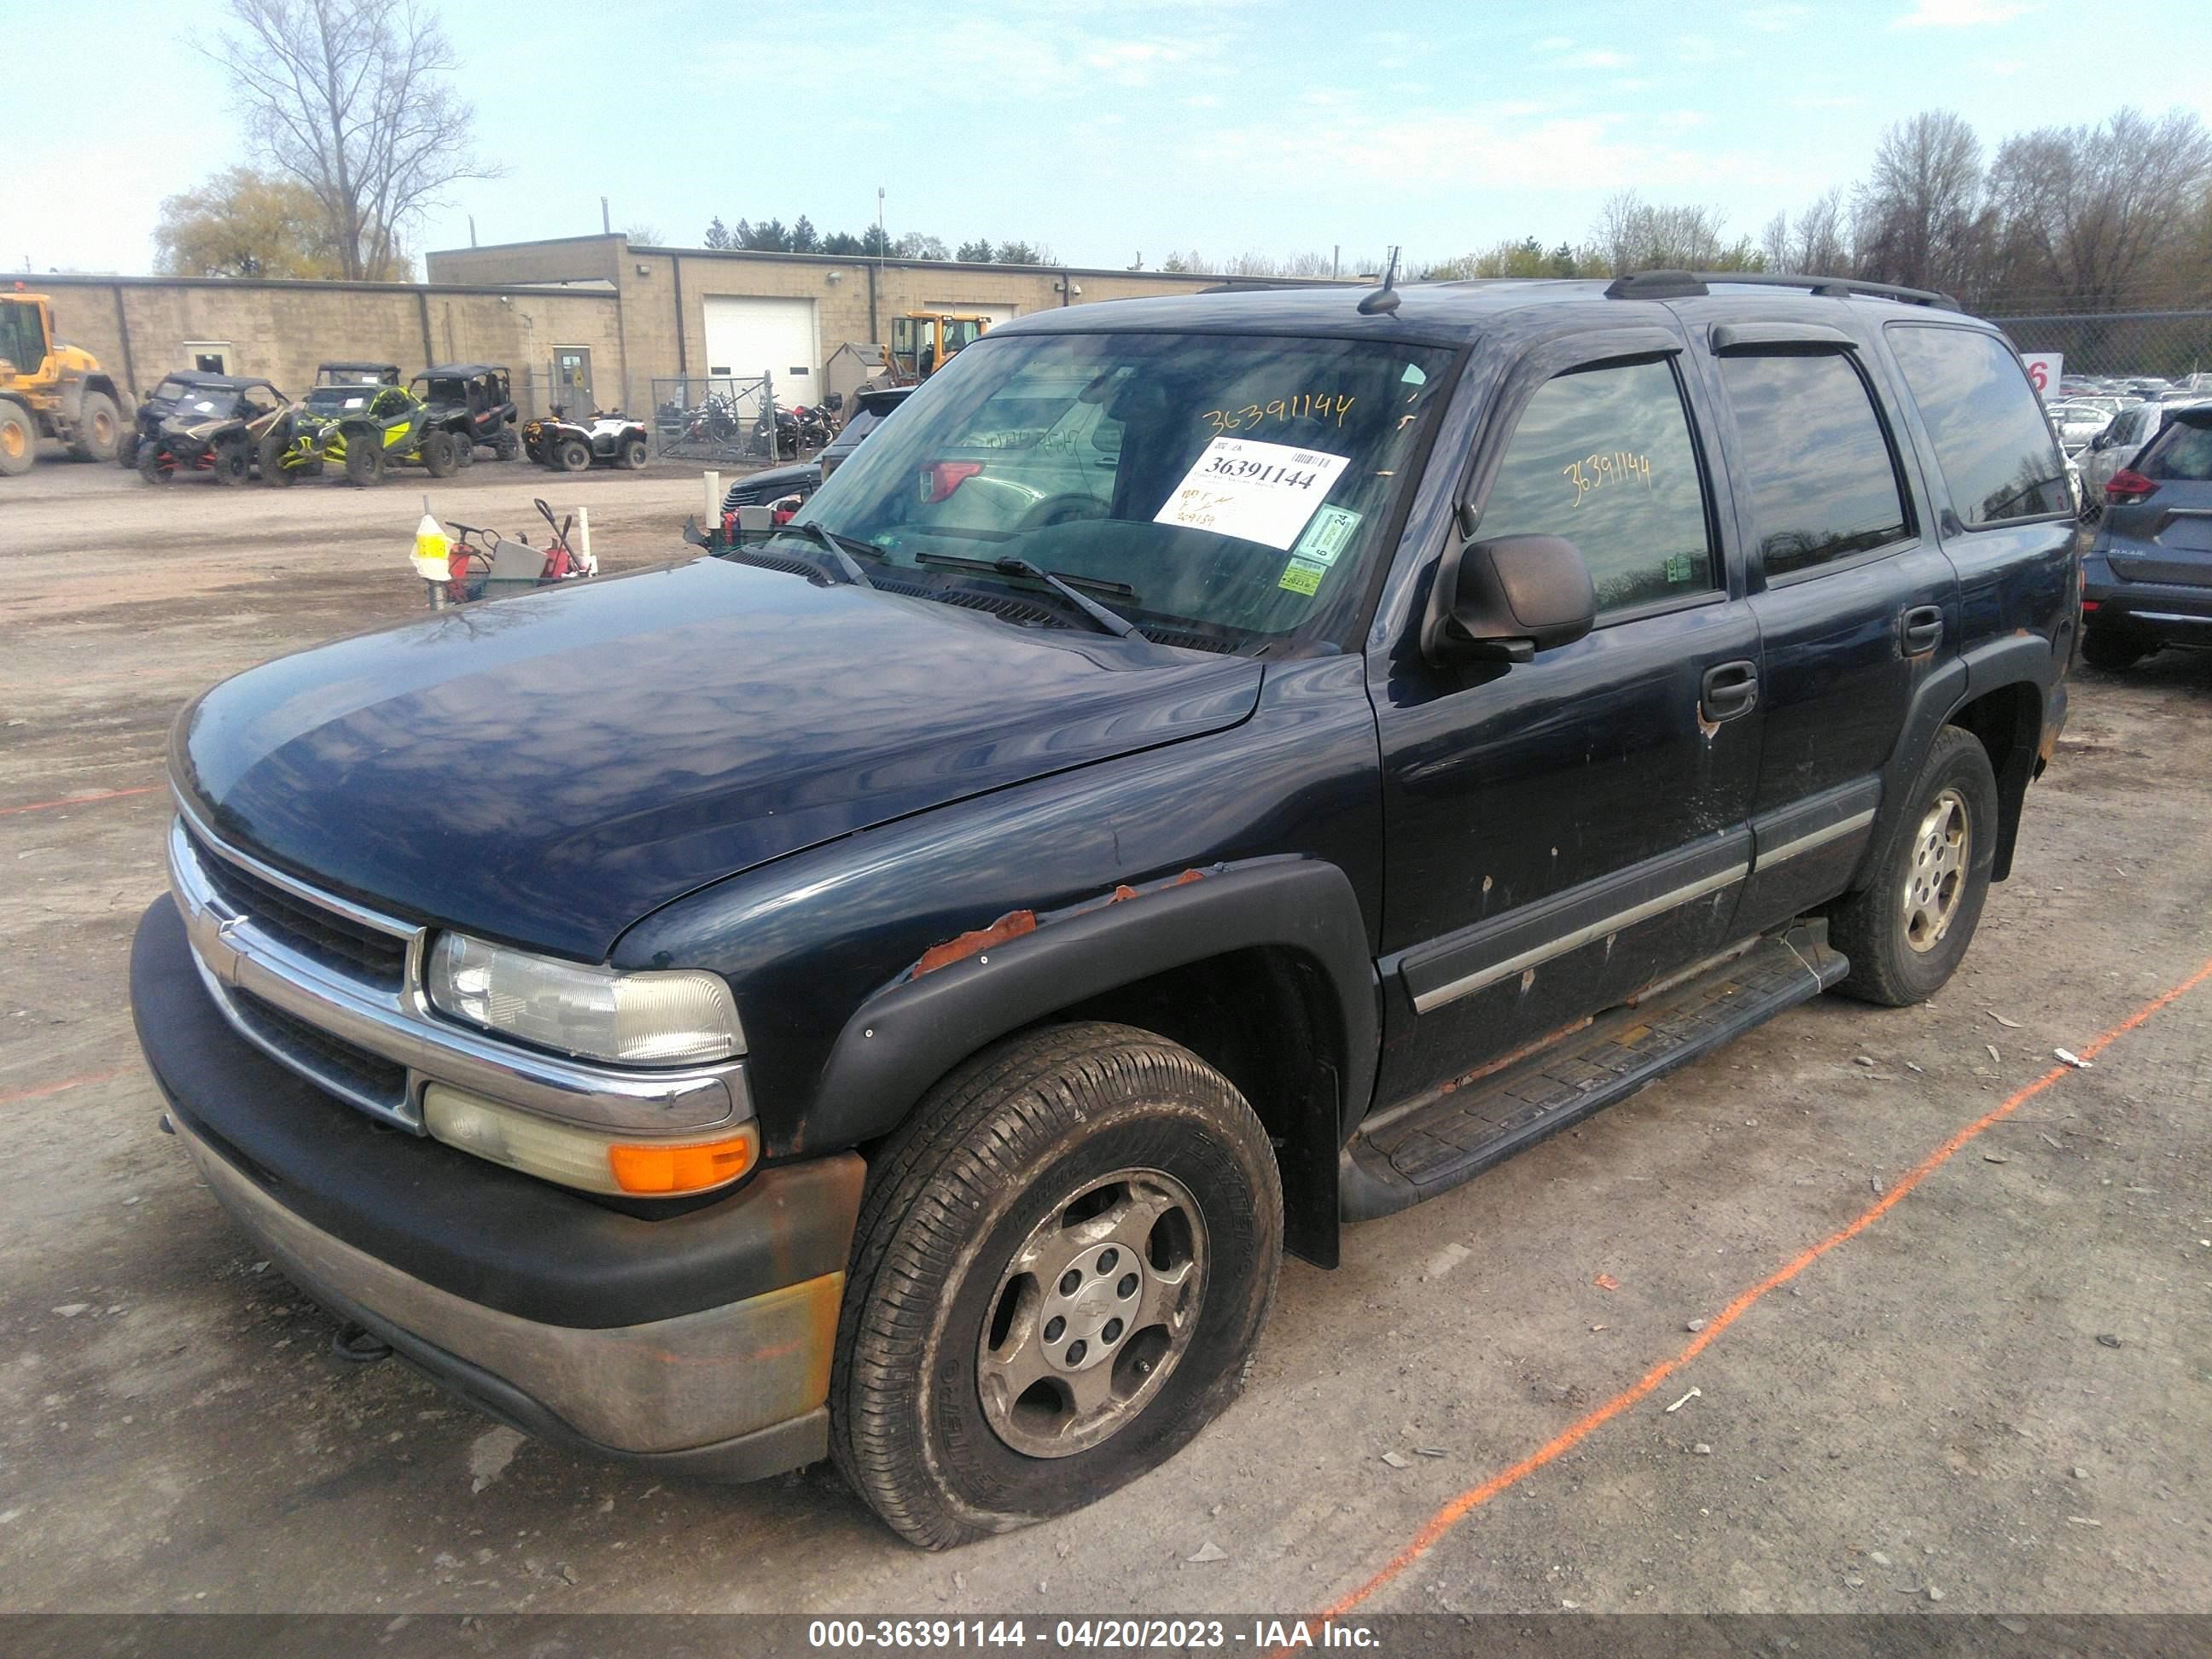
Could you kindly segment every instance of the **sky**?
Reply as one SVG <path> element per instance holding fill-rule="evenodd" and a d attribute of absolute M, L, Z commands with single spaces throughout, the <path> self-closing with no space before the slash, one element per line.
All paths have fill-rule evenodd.
<path fill-rule="evenodd" d="M 1583 240 L 1606 198 L 1620 190 L 1718 210 L 1731 233 L 1757 237 L 1767 219 L 1862 175 L 1886 126 L 1932 106 L 1964 114 L 1989 147 L 2014 131 L 2098 121 L 2126 102 L 2212 114 L 2212 78 L 2180 71 L 2212 48 L 2212 5 L 2166 5 L 2153 24 L 2068 0 L 1694 0 L 1670 5 L 1592 0 L 1297 3 L 1279 0 L 940 0 L 929 6 L 768 0 L 531 0 L 529 4 L 439 5 L 477 112 L 479 149 L 505 176 L 459 185 L 410 239 L 421 249 L 488 243 L 596 233 L 605 194 L 615 224 L 694 246 L 711 217 L 810 217 L 819 230 L 865 228 L 884 188 L 889 230 L 1046 244 L 1066 264 L 1115 268 L 1195 249 L 1211 263 L 1241 253 L 1342 250 L 1346 264 L 1395 243 L 1417 264 L 1532 234 L 1547 245 Z M 0 210 L 0 270 L 148 272 L 161 201 L 251 155 L 217 67 L 186 44 L 216 24 L 214 4 L 0 0 L 15 64 L 73 65 L 100 97 L 74 100 L 80 117 L 15 122 Z"/>

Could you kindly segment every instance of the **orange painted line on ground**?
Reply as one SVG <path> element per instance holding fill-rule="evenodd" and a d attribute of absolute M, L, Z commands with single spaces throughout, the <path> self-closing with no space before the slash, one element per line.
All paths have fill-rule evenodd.
<path fill-rule="evenodd" d="M 2020 1106 L 2069 1073 L 2072 1068 L 2062 1064 L 2051 1068 L 2012 1094 L 1999 1106 L 1949 1137 L 1851 1222 L 1799 1254 L 1765 1279 L 1737 1296 L 1674 1356 L 1655 1365 L 1633 1384 L 1578 1419 L 1534 1452 L 1445 1504 L 1380 1570 L 1309 1621 L 1326 1624 L 1358 1607 L 1419 1560 L 1469 1514 L 1579 1444 L 1600 1427 L 1644 1400 L 1708 1347 L 1763 1297 L 1793 1279 L 1823 1256 L 1866 1231 L 1974 1139 L 2014 1112 Z M 2193 974 L 2107 1030 L 2079 1052 L 2088 1060 L 2212 976 L 2212 959 Z"/>
<path fill-rule="evenodd" d="M 0 808 L 0 816 L 14 815 L 66 806 L 86 805 L 154 792 L 161 787 L 157 785 L 102 792 L 74 797 Z"/>
<path fill-rule="evenodd" d="M 77 1075 L 49 1084 L 0 1094 L 0 1107 L 48 1097 L 82 1085 L 110 1080 L 121 1073 L 117 1069 L 110 1071 Z"/>

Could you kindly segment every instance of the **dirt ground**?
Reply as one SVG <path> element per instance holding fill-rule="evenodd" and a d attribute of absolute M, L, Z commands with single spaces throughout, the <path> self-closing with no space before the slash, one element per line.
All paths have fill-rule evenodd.
<path fill-rule="evenodd" d="M 331 1358 L 331 1326 L 234 1233 L 169 1139 L 132 1038 L 124 988 L 131 928 L 163 885 L 161 750 L 173 710 L 207 683 L 283 651 L 414 614 L 423 599 L 405 563 L 421 489 L 147 487 L 117 469 L 54 465 L 0 483 L 0 1610 L 1150 1612 L 1316 1609 L 1366 1583 L 1444 1505 L 1580 1425 L 1588 1434 L 1480 1504 L 1364 1604 L 1382 1611 L 2212 1612 L 2212 982 L 2176 1000 L 1960 1149 L 1884 1216 L 1753 1304 L 1662 1385 L 1594 1427 L 1589 1415 L 1698 1340 L 1690 1330 L 1887 1194 L 1948 1137 L 2192 972 L 2212 953 L 2212 657 L 2167 653 L 2118 678 L 2077 671 L 2071 724 L 1961 974 L 1930 1006 L 1887 1012 L 1829 998 L 1800 1010 L 1450 1196 L 1348 1233 L 1340 1271 L 1288 1264 L 1246 1397 L 1168 1468 L 1075 1517 L 939 1557 L 915 1553 L 876 1523 L 826 1465 L 750 1488 L 684 1485 L 568 1455 L 488 1424 L 397 1362 L 357 1369 Z M 485 464 L 434 492 L 444 513 L 527 529 L 532 495 L 591 507 L 596 550 L 611 569 L 672 556 L 700 485 L 674 469 L 574 478 Z"/>

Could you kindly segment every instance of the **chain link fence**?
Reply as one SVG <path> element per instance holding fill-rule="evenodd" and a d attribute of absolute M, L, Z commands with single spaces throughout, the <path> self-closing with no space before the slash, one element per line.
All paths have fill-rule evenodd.
<path fill-rule="evenodd" d="M 772 377 L 682 376 L 652 380 L 652 427 L 656 453 L 663 459 L 730 462 L 745 459 L 757 449 L 754 434 L 765 412 L 775 408 Z"/>
<path fill-rule="evenodd" d="M 2212 309 L 2075 314 L 2028 315 L 1992 318 L 2023 354 L 2062 352 L 2063 377 L 2118 380 L 2155 380 L 2212 397 Z"/>

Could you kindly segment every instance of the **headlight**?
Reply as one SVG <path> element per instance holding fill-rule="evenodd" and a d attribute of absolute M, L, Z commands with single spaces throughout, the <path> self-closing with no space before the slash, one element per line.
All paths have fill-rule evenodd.
<path fill-rule="evenodd" d="M 431 948 L 427 986 L 431 1003 L 444 1014 L 521 1041 L 571 1054 L 638 1066 L 671 1066 L 720 1060 L 745 1052 L 741 1024 L 728 986 L 717 975 L 698 970 L 626 972 L 560 962 L 447 932 Z"/>

